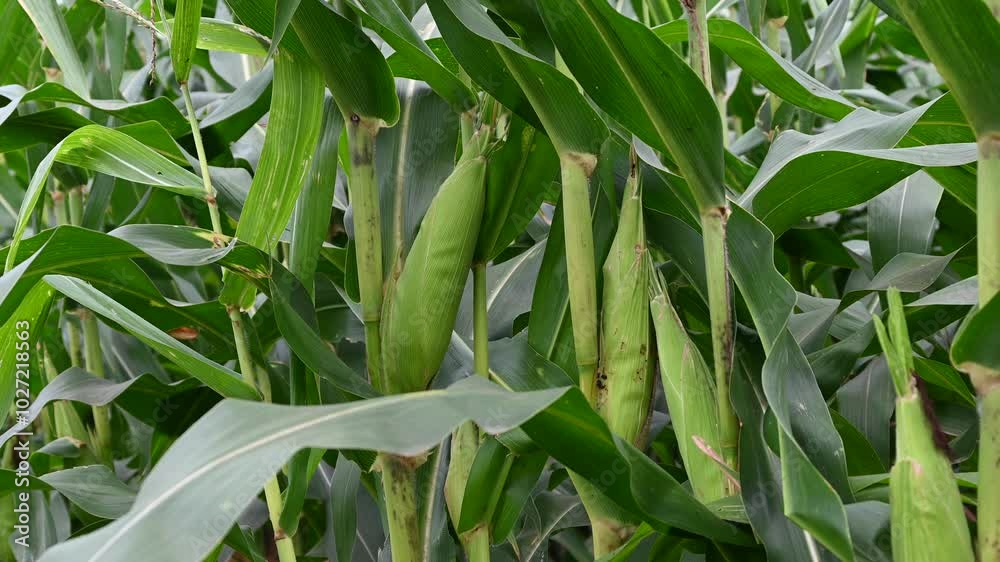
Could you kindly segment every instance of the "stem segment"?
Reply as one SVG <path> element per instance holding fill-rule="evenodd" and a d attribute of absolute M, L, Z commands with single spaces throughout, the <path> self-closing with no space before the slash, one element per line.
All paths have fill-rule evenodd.
<path fill-rule="evenodd" d="M 98 322 L 96 316 L 88 310 L 81 307 L 78 312 L 82 326 L 84 345 L 84 364 L 86 369 L 101 379 L 106 378 L 101 348 Z M 92 406 L 92 412 L 94 423 L 95 433 L 92 445 L 95 455 L 101 463 L 110 465 L 113 459 L 111 451 L 112 438 L 110 420 L 110 410 L 108 406 Z M 78 186 L 69 190 L 68 199 L 68 207 L 70 222 L 75 225 L 79 225 L 82 220 L 83 212 L 83 186 Z M 75 329 L 70 332 L 71 338 L 75 336 Z M 57 219 L 60 214 L 57 206 Z"/>
<path fill-rule="evenodd" d="M 979 468 L 981 479 L 978 494 L 979 555 L 982 562 L 1000 562 L 1000 373 L 983 368 L 969 373 L 979 393 L 981 406 Z M 979 305 L 983 307 L 1000 292 L 1000 134 L 987 134 L 981 136 L 978 144 L 979 152 L 977 178 L 977 217 Z"/>
<path fill-rule="evenodd" d="M 351 114 L 347 124 L 351 163 L 350 177 L 348 187 L 354 215 L 354 226 L 362 317 L 365 327 L 366 358 L 370 381 L 382 390 L 388 389 L 381 367 L 381 338 L 380 321 L 383 293 L 383 269 L 380 207 L 374 160 L 375 140 L 379 127 L 376 121 Z"/>
<path fill-rule="evenodd" d="M 591 176 L 596 166 L 596 157 L 589 154 L 568 152 L 561 155 L 562 199 L 570 306 L 576 358 L 580 388 L 593 407 L 596 400 L 595 378 L 598 358 L 596 274 L 589 187 Z"/>
<path fill-rule="evenodd" d="M 728 275 L 726 239 L 726 224 L 730 210 L 724 199 L 721 205 L 702 209 L 702 225 L 713 344 L 714 367 L 720 425 L 721 455 L 730 468 L 737 468 L 737 448 L 739 424 L 730 400 L 729 377 L 732 361 L 732 347 L 733 343 L 731 315 L 731 304 Z M 681 0 L 688 15 L 689 27 L 690 63 L 709 91 L 713 91 L 709 53 L 706 10 L 706 0 Z"/>
<path fill-rule="evenodd" d="M 480 446 L 481 438 L 479 430 L 473 422 L 466 422 L 453 433 L 451 444 L 451 454 L 446 484 L 446 499 L 453 525 L 457 528 L 461 517 L 461 508 L 469 476 Z M 489 379 L 488 354 L 488 319 L 486 279 L 486 263 L 475 263 L 473 269 L 474 361 L 476 374 Z M 489 527 L 481 525 L 459 536 L 469 562 L 489 562 L 491 540 Z"/>
<path fill-rule="evenodd" d="M 689 53 L 691 66 L 711 92 L 712 82 L 707 20 L 706 0 L 682 0 L 681 2 L 687 15 L 688 21 Z"/>
<path fill-rule="evenodd" d="M 296 557 L 292 538 L 286 534 L 280 525 L 280 519 L 283 506 L 280 488 L 277 477 L 272 477 L 265 486 L 265 496 L 268 507 L 270 520 L 273 528 L 276 548 L 280 562 L 296 562 Z"/>
<path fill-rule="evenodd" d="M 388 522 L 393 562 L 421 562 L 423 558 L 423 535 L 418 515 L 417 486 L 416 480 L 418 464 L 414 459 L 397 456 L 381 452 L 376 461 L 381 470 Z"/>
<path fill-rule="evenodd" d="M 488 379 L 489 375 L 488 348 L 488 318 L 486 276 L 486 263 L 478 263 L 473 265 L 474 301 L 474 364 L 476 373 Z"/>
<path fill-rule="evenodd" d="M 194 140 L 204 187 L 206 200 L 209 210 L 213 230 L 217 235 L 222 233 L 221 220 L 217 204 L 216 193 L 211 181 L 207 159 L 204 148 L 199 126 L 187 82 L 181 82 L 181 88 L 186 108 L 188 118 Z"/>
<path fill-rule="evenodd" d="M 726 224 L 729 212 L 728 206 L 711 209 L 702 216 L 702 221 L 711 324 L 713 341 L 713 358 L 719 416 L 721 453 L 724 460 L 730 467 L 737 468 L 737 450 L 739 426 L 730 398 L 729 379 L 732 361 L 733 336 L 732 332 L 730 287 L 728 279 L 726 237 Z"/>
<path fill-rule="evenodd" d="M 189 88 L 187 82 L 181 82 L 181 88 L 187 110 L 188 118 L 195 144 L 207 203 L 214 233 L 221 237 L 222 233 L 221 219 L 218 208 L 215 189 L 211 181 L 208 164 L 197 118 L 195 114 Z M 273 477 L 265 487 L 265 496 L 275 536 L 275 543 L 280 562 L 296 562 L 296 556 L 292 540 L 280 526 L 280 517 L 283 510 L 283 503 L 277 477 Z M 247 383 L 256 388 L 262 388 L 265 400 L 270 402 L 269 384 L 259 385 L 255 373 L 254 363 L 250 352 L 242 314 L 236 306 L 230 306 L 228 312 L 231 322 L 240 370 Z M 221 238 L 215 242 L 221 245 Z"/>
<path fill-rule="evenodd" d="M 80 308 L 80 317 L 83 325 L 85 364 L 87 370 L 102 379 L 106 377 L 100 343 L 99 328 L 96 316 L 88 309 Z M 99 460 L 106 464 L 110 464 L 112 460 L 111 449 L 111 437 L 110 410 L 108 406 L 92 406 L 96 436 L 94 446 L 95 452 Z"/>

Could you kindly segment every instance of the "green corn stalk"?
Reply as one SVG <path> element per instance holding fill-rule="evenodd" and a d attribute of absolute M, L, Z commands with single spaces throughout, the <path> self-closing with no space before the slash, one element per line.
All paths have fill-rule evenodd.
<path fill-rule="evenodd" d="M 603 268 L 602 335 L 601 367 L 597 380 L 597 410 L 607 422 L 611 431 L 642 449 L 650 413 L 653 384 L 650 356 L 650 329 L 648 300 L 649 264 L 642 210 L 642 192 L 634 165 L 626 185 L 617 231 Z"/>
<path fill-rule="evenodd" d="M 56 439 L 67 437 L 83 443 L 89 442 L 88 432 L 83 422 L 72 403 L 65 401 L 59 401 L 52 405 Z M 58 374 L 49 354 L 46 351 L 43 360 L 47 383 L 51 383 L 56 378 Z M 86 453 L 85 457 L 89 459 L 92 455 Z"/>
<path fill-rule="evenodd" d="M 695 439 L 700 438 L 712 450 L 718 451 L 720 447 L 719 427 L 715 385 L 709 368 L 701 354 L 689 337 L 670 300 L 661 278 L 656 275 L 651 281 L 652 288 L 650 305 L 656 337 L 661 377 L 674 431 L 677 437 L 678 447 L 695 496 L 705 504 L 727 496 L 726 476 L 716 462 L 696 445 Z"/>
<path fill-rule="evenodd" d="M 363 118 L 357 115 L 351 115 L 347 124 L 348 142 L 351 158 L 350 175 L 348 186 L 354 217 L 355 242 L 357 246 L 357 265 L 362 314 L 366 337 L 366 357 L 369 376 L 373 384 L 382 391 L 389 392 L 381 362 L 381 321 L 383 294 L 383 264 L 381 232 L 381 217 L 375 168 L 375 140 L 381 125 L 380 120 Z"/>
<path fill-rule="evenodd" d="M 598 360 L 598 343 L 596 273 L 590 202 L 590 181 L 597 165 L 597 158 L 590 154 L 566 151 L 560 153 L 562 188 L 561 204 L 563 209 L 566 249 L 567 275 L 575 354 L 581 390 L 591 404 L 596 406 L 596 375 Z"/>
<path fill-rule="evenodd" d="M 928 562 L 945 560 L 971 562 L 975 559 L 957 483 L 948 457 L 934 442 L 932 425 L 925 412 L 923 399 L 915 384 L 915 369 L 899 291 L 891 287 L 887 293 L 889 305 L 888 332 L 879 317 L 873 317 L 877 335 L 886 357 L 896 395 L 896 463 L 891 470 L 890 489 L 892 551 L 895 559 L 901 562 Z"/>
<path fill-rule="evenodd" d="M 723 193 L 720 205 L 701 204 L 701 220 L 704 245 L 713 348 L 713 360 L 716 383 L 721 442 L 721 455 L 727 465 L 736 469 L 739 425 L 730 399 L 729 382 L 732 360 L 733 335 L 732 330 L 732 307 L 728 274 L 728 260 L 726 244 L 726 225 L 730 212 Z M 706 0 L 682 0 L 689 20 L 688 30 L 690 64 L 709 92 L 713 91 L 707 27 Z"/>
<path fill-rule="evenodd" d="M 53 405 L 56 437 L 70 437 L 88 443 L 90 439 L 87 430 L 75 408 L 71 403 L 64 401 L 58 401 Z M 64 193 L 58 190 L 53 192 L 52 199 L 57 225 L 69 224 L 66 200 Z M 79 360 L 79 331 L 72 322 L 67 322 L 71 364 L 77 367 Z M 59 374 L 58 373 L 47 351 L 42 358 L 48 384 Z"/>
<path fill-rule="evenodd" d="M 216 193 L 209 171 L 209 167 L 198 120 L 194 109 L 186 74 L 181 77 L 178 68 L 183 69 L 183 59 L 177 59 L 184 54 L 172 51 L 173 62 L 179 81 L 190 127 L 194 141 L 214 235 L 218 237 L 215 244 L 221 244 L 222 225 L 216 197 Z M 242 312 L 236 306 L 230 306 L 227 311 L 230 318 L 241 374 L 250 385 L 263 391 L 264 398 L 269 401 L 270 395 L 265 374 L 261 381 L 257 381 L 256 370 L 250 350 Z M 280 517 L 283 510 L 283 502 L 277 477 L 273 477 L 265 486 L 265 496 L 275 536 L 275 545 L 281 562 L 295 562 L 297 558 L 291 537 L 280 527 Z M 175 37 L 178 29 L 182 24 L 186 29 L 185 33 L 194 35 L 192 41 L 196 41 L 198 24 L 200 17 L 200 2 L 196 2 L 199 6 L 198 11 L 191 11 L 184 20 L 175 18 Z"/>
<path fill-rule="evenodd" d="M 480 447 L 481 437 L 480 431 L 473 422 L 466 422 L 453 433 L 451 442 L 449 466 L 445 484 L 445 498 L 451 520 L 458 529 L 462 510 L 462 504 L 470 473 Z M 475 263 L 473 267 L 474 363 L 476 375 L 489 379 L 488 348 L 488 320 L 486 274 L 486 263 Z M 459 535 L 469 562 L 489 562 L 491 531 L 488 525 L 482 525 Z"/>

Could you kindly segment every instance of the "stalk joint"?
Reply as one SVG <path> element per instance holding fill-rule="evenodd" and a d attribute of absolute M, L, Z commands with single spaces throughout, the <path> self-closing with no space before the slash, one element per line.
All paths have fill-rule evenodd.
<path fill-rule="evenodd" d="M 984 159 L 1000 159 L 1000 132 L 990 132 L 979 135 L 977 141 L 980 157 Z"/>

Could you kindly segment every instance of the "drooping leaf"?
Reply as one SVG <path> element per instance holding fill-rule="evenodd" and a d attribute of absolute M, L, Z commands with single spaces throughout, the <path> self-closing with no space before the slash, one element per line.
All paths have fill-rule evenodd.
<path fill-rule="evenodd" d="M 362 20 L 396 50 L 396 55 L 403 58 L 409 66 L 419 73 L 421 79 L 429 84 L 439 96 L 447 100 L 457 113 L 472 109 L 477 103 L 475 94 L 449 69 L 440 61 L 435 53 L 430 49 L 394 0 L 360 0 L 366 11 L 362 13 Z"/>
<path fill-rule="evenodd" d="M 993 109 L 1000 100 L 1000 91 L 993 87 L 993 77 L 997 74 L 999 61 L 991 54 L 1000 50 L 1000 25 L 985 2 L 975 2 L 962 6 L 942 0 L 934 0 L 930 2 L 918 2 L 914 0 L 894 0 L 895 7 L 909 25 L 954 93 L 959 105 L 977 132 L 981 134 L 992 133 L 1000 130 L 1000 118 Z M 974 64 L 968 61 L 982 61 Z"/>
<path fill-rule="evenodd" d="M 395 86 L 387 63 L 377 47 L 367 36 L 362 29 L 346 18 L 317 0 L 302 0 L 292 20 L 293 28 L 301 39 L 312 60 L 313 68 L 318 68 L 345 118 L 355 115 L 360 117 L 380 120 L 390 127 L 399 119 L 399 101 L 395 94 Z M 300 66 L 307 67 L 307 61 L 297 61 Z"/>
<path fill-rule="evenodd" d="M 857 110 L 830 129 L 817 135 L 806 135 L 792 130 L 781 134 L 772 146 L 756 177 L 740 199 L 740 206 L 752 208 L 753 213 L 778 235 L 803 218 L 864 202 L 923 167 L 959 166 L 976 160 L 975 144 L 963 143 L 903 148 L 893 148 L 935 102 L 931 102 L 901 115 L 888 117 L 863 109 Z M 961 200 L 970 200 L 975 189 L 971 182 L 958 185 L 949 184 L 941 186 Z"/>
<path fill-rule="evenodd" d="M 171 397 L 182 394 L 200 386 L 196 379 L 188 379 L 167 385 L 149 373 L 122 383 L 115 383 L 95 376 L 78 367 L 71 367 L 46 385 L 33 402 L 22 419 L 0 436 L 0 443 L 4 443 L 16 433 L 29 426 L 48 403 L 60 400 L 69 400 L 95 406 L 103 406 L 113 402 L 141 420 L 155 426 L 156 416 L 165 415 L 168 411 L 179 406 L 168 401 Z"/>
<path fill-rule="evenodd" d="M 749 32 L 736 22 L 719 18 L 709 18 L 708 23 L 709 40 L 712 45 L 719 48 L 735 61 L 740 68 L 751 75 L 782 100 L 825 116 L 837 119 L 844 117 L 854 109 L 853 103 L 831 90 L 797 66 L 770 50 Z M 675 43 L 687 40 L 687 24 L 679 20 L 654 28 L 654 32 L 666 43 Z"/>
<path fill-rule="evenodd" d="M 579 92 L 573 81 L 553 67 L 517 45 L 506 36 L 477 4 L 471 0 L 430 0 L 429 5 L 444 36 L 465 68 L 474 69 L 482 56 L 504 66 L 497 70 L 495 76 L 485 75 L 480 82 L 491 94 L 531 123 L 535 122 L 535 113 L 558 151 L 564 155 L 571 152 L 590 155 L 597 153 L 608 134 L 605 125 Z M 509 88 L 509 82 L 502 82 L 498 76 L 509 74 L 518 88 Z M 534 111 L 521 112 L 520 107 L 529 99 Z"/>
<path fill-rule="evenodd" d="M 558 389 L 518 394 L 508 393 L 474 378 L 447 390 L 408 394 L 343 405 L 306 407 L 293 407 L 225 400 L 197 423 L 168 450 L 142 486 L 129 513 L 106 527 L 51 549 L 44 558 L 45 562 L 92 560 L 130 560 L 139 554 L 151 562 L 200 561 L 224 535 L 229 525 L 294 451 L 304 447 L 374 449 L 411 456 L 437 444 L 459 424 L 471 418 L 488 431 L 497 432 L 512 428 L 546 407 L 566 391 Z M 176 550 L 174 539 L 160 532 L 165 523 L 199 538 L 190 549 Z M 235 437 L 228 429 L 234 419 L 259 419 L 253 428 Z M 225 500 L 240 497 L 240 505 L 227 510 Z M 209 524 L 225 520 L 225 525 Z M 503 409 L 493 407 L 503 402 Z"/>
<path fill-rule="evenodd" d="M 259 398 L 258 392 L 242 380 L 239 374 L 213 362 L 164 333 L 135 313 L 122 306 L 106 295 L 83 282 L 70 277 L 54 275 L 46 275 L 44 282 L 98 314 L 121 326 L 183 368 L 194 377 L 200 380 L 224 396 L 255 400 Z"/>
<path fill-rule="evenodd" d="M 180 134 L 189 129 L 189 123 L 170 101 L 162 97 L 130 103 L 126 101 L 93 99 L 82 96 L 64 85 L 53 82 L 47 82 L 29 90 L 15 84 L 0 87 L 0 96 L 9 99 L 7 105 L 0 109 L 0 125 L 7 121 L 21 105 L 30 102 L 62 102 L 89 107 L 119 118 L 130 123 L 138 123 L 146 121 L 157 121 L 171 134 Z"/>
<path fill-rule="evenodd" d="M 133 138 L 118 131 L 94 125 L 89 125 L 73 132 L 52 149 L 39 165 L 34 173 L 21 207 L 5 269 L 9 270 L 13 265 L 17 246 L 42 194 L 52 165 L 56 162 L 82 167 L 131 181 L 159 187 L 189 196 L 203 196 L 203 190 L 200 179 Z"/>

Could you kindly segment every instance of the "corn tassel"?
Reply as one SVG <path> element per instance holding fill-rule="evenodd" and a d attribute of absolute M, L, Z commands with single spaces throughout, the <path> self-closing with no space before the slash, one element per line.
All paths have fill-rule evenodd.
<path fill-rule="evenodd" d="M 437 371 L 446 353 L 473 257 L 485 202 L 485 153 L 490 136 L 487 128 L 482 128 L 471 140 L 455 169 L 442 185 L 423 220 L 419 231 L 398 279 L 390 279 L 388 292 L 382 315 L 382 355 L 386 392 L 392 394 L 424 390 Z"/>
<path fill-rule="evenodd" d="M 650 304 L 656 336 L 661 376 L 673 428 L 677 438 L 679 451 L 695 496 L 704 503 L 720 499 L 727 495 L 725 475 L 716 462 L 696 445 L 695 438 L 699 438 L 714 451 L 721 451 L 715 384 L 712 373 L 703 357 L 689 337 L 680 319 L 677 315 L 659 278 L 654 278 L 653 297 Z"/>
<path fill-rule="evenodd" d="M 879 317 L 873 317 L 878 337 L 886 357 L 897 396 L 896 405 L 896 436 L 897 458 L 890 475 L 891 534 L 894 559 L 900 562 L 928 562 L 944 560 L 959 562 L 971 562 L 975 559 L 958 487 L 949 459 L 935 442 L 931 423 L 924 410 L 923 398 L 915 385 L 913 360 L 899 292 L 891 288 L 888 292 L 889 309 L 889 334 Z"/>
<path fill-rule="evenodd" d="M 641 448 L 649 419 L 653 382 L 650 359 L 650 333 L 648 305 L 648 262 L 639 181 L 633 169 L 626 186 L 617 232 L 604 265 L 603 307 L 601 368 L 597 378 L 597 410 L 607 422 L 612 432 Z"/>

